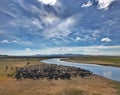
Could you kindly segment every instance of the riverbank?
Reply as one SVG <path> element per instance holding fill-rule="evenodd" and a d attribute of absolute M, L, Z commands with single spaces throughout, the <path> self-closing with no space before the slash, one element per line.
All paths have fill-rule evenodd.
<path fill-rule="evenodd" d="M 65 79 L 65 80 L 58 79 L 60 80 L 54 80 L 40 79 L 36 80 L 30 79 L 16 80 L 16 79 L 11 77 L 7 77 L 8 72 L 9 73 L 12 73 L 11 68 L 13 68 L 13 71 L 15 67 L 22 67 L 26 66 L 28 61 L 31 63 L 28 65 L 43 64 L 37 60 L 43 60 L 40 58 L 36 59 L 5 59 L 0 61 L 0 95 L 36 95 L 119 95 L 120 93 L 120 82 L 113 81 L 99 76 L 93 75 L 88 77 L 82 78 L 80 77 L 72 78 L 69 80 Z M 5 72 L 5 67 L 7 66 L 10 68 L 6 71 Z"/>
<path fill-rule="evenodd" d="M 82 57 L 74 57 L 63 59 L 60 60 L 70 62 L 80 63 L 84 63 L 95 64 L 107 66 L 111 66 L 120 67 L 120 57 L 115 57 L 109 56 L 111 57 L 105 56 L 86 56 Z"/>

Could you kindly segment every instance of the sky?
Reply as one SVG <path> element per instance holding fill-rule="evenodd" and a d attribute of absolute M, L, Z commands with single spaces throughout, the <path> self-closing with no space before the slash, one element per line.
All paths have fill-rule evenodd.
<path fill-rule="evenodd" d="M 0 54 L 3 55 L 23 55 L 46 54 L 79 54 L 100 55 L 120 55 L 120 4 L 120 0 L 0 0 Z"/>

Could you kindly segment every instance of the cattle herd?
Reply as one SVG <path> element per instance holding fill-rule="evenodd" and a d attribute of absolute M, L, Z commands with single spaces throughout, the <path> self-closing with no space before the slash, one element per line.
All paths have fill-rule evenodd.
<path fill-rule="evenodd" d="M 38 65 L 33 65 L 22 67 L 16 70 L 15 77 L 17 79 L 23 79 L 27 78 L 34 79 L 45 79 L 43 78 L 52 79 L 56 79 L 54 80 L 61 79 L 71 79 L 71 77 L 75 77 L 77 76 L 84 77 L 89 76 L 93 73 L 89 71 L 84 69 L 73 67 L 64 66 L 60 65 L 50 64 L 36 64 Z"/>

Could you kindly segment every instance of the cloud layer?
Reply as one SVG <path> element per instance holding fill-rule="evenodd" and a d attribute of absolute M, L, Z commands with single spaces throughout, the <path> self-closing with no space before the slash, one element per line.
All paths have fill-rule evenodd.
<path fill-rule="evenodd" d="M 87 55 L 85 54 L 90 55 L 108 55 L 113 56 L 111 55 L 120 56 L 120 46 L 85 46 L 83 47 L 62 47 L 50 48 L 38 50 L 33 50 L 29 48 L 25 48 L 24 50 L 17 51 L 19 50 L 10 50 L 12 51 L 8 50 L 4 50 L 3 48 L 2 53 L 2 54 L 6 54 L 6 53 L 10 55 L 16 55 L 17 52 L 17 55 L 26 55 L 30 54 L 29 55 L 41 54 L 45 55 L 44 54 L 50 55 L 51 54 L 83 54 Z M 1 49 L 0 51 L 1 53 Z"/>
<path fill-rule="evenodd" d="M 120 28 L 120 9 L 120 5 L 119 7 L 120 1 L 114 0 L 76 0 L 78 1 L 72 0 L 1 0 L 0 3 L 0 50 L 4 49 L 8 52 L 7 50 L 24 51 L 29 51 L 30 54 L 33 50 L 49 49 L 59 47 L 64 49 L 64 47 L 74 47 L 105 46 L 116 46 L 120 45 L 120 43 L 118 39 L 120 38 L 119 32 Z M 89 49 L 85 50 L 89 53 Z M 59 51 L 57 48 L 55 52 Z M 79 52 L 75 51 L 73 52 L 77 53 Z M 3 51 L 0 52 L 1 53 L 3 53 Z M 75 49 L 77 48 L 72 48 Z"/>
<path fill-rule="evenodd" d="M 106 9 L 104 10 L 108 9 L 111 4 L 112 3 L 116 0 L 98 0 L 98 5 L 99 3 L 98 8 L 101 9 Z"/>
<path fill-rule="evenodd" d="M 110 42 L 112 40 L 109 38 L 102 38 L 101 41 L 104 42 Z"/>
<path fill-rule="evenodd" d="M 81 7 L 84 8 L 92 6 L 93 2 L 92 1 L 88 1 L 88 2 L 82 5 Z"/>
<path fill-rule="evenodd" d="M 57 0 L 37 0 L 45 4 L 54 5 L 56 4 Z"/>

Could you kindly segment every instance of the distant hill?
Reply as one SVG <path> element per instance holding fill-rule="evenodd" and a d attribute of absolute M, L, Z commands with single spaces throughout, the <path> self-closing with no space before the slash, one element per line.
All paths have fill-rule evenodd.
<path fill-rule="evenodd" d="M 9 55 L 7 55 L 0 55 L 0 57 L 5 57 Z"/>
<path fill-rule="evenodd" d="M 38 54 L 34 55 L 40 57 L 41 55 L 41 57 L 45 56 L 49 57 L 47 56 L 52 57 L 72 57 L 76 56 L 74 57 L 81 56 L 87 56 L 83 54 L 51 54 L 47 55 Z"/>

